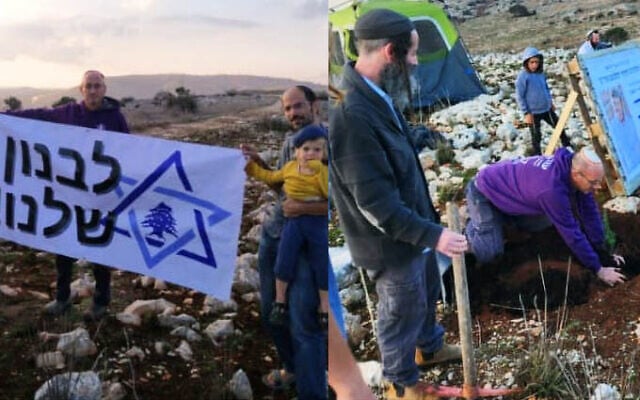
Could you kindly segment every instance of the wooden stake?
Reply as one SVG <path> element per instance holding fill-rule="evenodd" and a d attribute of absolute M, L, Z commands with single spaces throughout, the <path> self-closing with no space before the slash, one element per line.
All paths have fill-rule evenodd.
<path fill-rule="evenodd" d="M 456 300 L 458 315 L 458 320 L 461 344 L 464 382 L 462 390 L 462 394 L 465 399 L 476 399 L 479 395 L 477 384 L 477 372 L 474 358 L 472 322 L 471 317 L 468 295 L 468 288 L 466 270 L 464 256 L 456 256 L 452 258 L 455 286 Z M 455 203 L 447 202 L 446 206 L 448 223 L 448 228 L 456 232 L 460 232 L 460 227 L 458 209 Z"/>

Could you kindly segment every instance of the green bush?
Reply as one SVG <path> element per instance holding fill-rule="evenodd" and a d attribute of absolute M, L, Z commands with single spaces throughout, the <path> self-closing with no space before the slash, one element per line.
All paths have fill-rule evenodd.
<path fill-rule="evenodd" d="M 10 97 L 3 100 L 8 109 L 12 111 L 21 109 L 22 105 L 21 101 L 17 98 L 13 96 Z"/>
<path fill-rule="evenodd" d="M 605 32 L 603 36 L 603 40 L 611 43 L 617 45 L 626 41 L 629 39 L 629 34 L 624 28 L 620 27 L 615 27 L 610 29 Z"/>

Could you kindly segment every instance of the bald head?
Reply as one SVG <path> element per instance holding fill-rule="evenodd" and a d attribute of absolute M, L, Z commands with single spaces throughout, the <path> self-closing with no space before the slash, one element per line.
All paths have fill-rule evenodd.
<path fill-rule="evenodd" d="M 105 79 L 103 74 L 99 71 L 95 70 L 89 70 L 84 73 L 80 86 L 80 91 L 83 97 L 83 102 L 86 108 L 92 111 L 99 109 L 101 107 L 106 91 Z"/>
<path fill-rule="evenodd" d="M 573 156 L 571 174 L 573 185 L 579 190 L 586 193 L 591 192 L 601 187 L 601 183 L 604 177 L 604 167 L 602 161 L 595 151 L 590 147 L 583 147 Z"/>

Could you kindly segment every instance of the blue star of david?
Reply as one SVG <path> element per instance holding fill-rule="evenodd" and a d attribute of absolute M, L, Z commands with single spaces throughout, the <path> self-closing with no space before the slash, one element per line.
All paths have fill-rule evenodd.
<path fill-rule="evenodd" d="M 138 246 L 148 268 L 153 268 L 166 258 L 174 254 L 186 257 L 212 267 L 217 268 L 214 254 L 206 231 L 207 225 L 210 227 L 229 217 L 231 213 L 206 200 L 194 196 L 188 193 L 193 191 L 192 186 L 184 170 L 180 151 L 175 151 L 153 171 L 139 183 L 133 178 L 122 176 L 118 186 L 115 190 L 116 195 L 122 199 L 112 212 L 117 216 L 125 213 L 129 224 L 129 230 L 121 227 L 116 227 L 115 232 L 134 239 Z M 138 225 L 138 219 L 134 209 L 125 210 L 146 192 L 173 166 L 182 185 L 182 190 L 158 186 L 151 189 L 154 192 L 194 206 L 193 212 L 195 224 L 195 228 L 190 229 L 181 235 L 174 241 L 153 254 L 150 248 L 163 246 L 159 241 L 145 238 Z M 198 254 L 184 248 L 188 244 L 198 238 L 202 245 L 202 253 Z M 134 186 L 134 189 L 125 196 L 122 184 Z M 211 212 L 206 218 L 201 209 Z"/>

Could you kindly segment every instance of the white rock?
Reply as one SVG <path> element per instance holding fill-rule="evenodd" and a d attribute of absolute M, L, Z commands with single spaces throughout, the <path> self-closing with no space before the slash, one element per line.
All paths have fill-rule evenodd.
<path fill-rule="evenodd" d="M 73 331 L 65 333 L 60 335 L 56 348 L 67 356 L 76 357 L 81 357 L 95 354 L 97 351 L 96 345 L 91 339 L 86 329 L 82 328 L 78 328 Z"/>
<path fill-rule="evenodd" d="M 204 302 L 203 313 L 210 314 L 220 314 L 226 312 L 236 312 L 238 308 L 237 303 L 233 300 L 224 301 L 214 297 L 210 296 L 206 296 Z"/>
<path fill-rule="evenodd" d="M 136 300 L 124 309 L 123 313 L 137 315 L 141 317 L 146 314 L 170 314 L 175 313 L 176 305 L 162 298 L 157 299 L 147 300 Z"/>
<path fill-rule="evenodd" d="M 234 333 L 234 328 L 232 320 L 226 319 L 218 320 L 208 325 L 204 332 L 208 337 L 214 341 L 217 341 L 226 337 Z"/>
<path fill-rule="evenodd" d="M 347 307 L 353 306 L 364 302 L 365 296 L 363 289 L 353 286 L 349 287 L 341 290 L 339 293 L 342 304 Z"/>
<path fill-rule="evenodd" d="M 184 340 L 182 340 L 180 344 L 175 350 L 175 351 L 182 359 L 186 361 L 190 361 L 193 357 L 193 352 L 188 342 Z"/>
<path fill-rule="evenodd" d="M 239 294 L 243 294 L 259 290 L 260 285 L 259 274 L 256 269 L 257 261 L 257 255 L 248 253 L 246 253 L 238 257 L 235 270 L 232 287 L 234 292 Z"/>
<path fill-rule="evenodd" d="M 13 288 L 7 285 L 2 284 L 4 285 L 0 285 L 0 293 L 8 297 L 16 297 L 21 292 L 21 288 Z"/>
<path fill-rule="evenodd" d="M 125 352 L 125 355 L 129 358 L 137 358 L 140 360 L 138 361 L 143 361 L 145 357 L 145 353 L 141 348 L 137 346 L 134 346 Z"/>
<path fill-rule="evenodd" d="M 253 400 L 253 395 L 251 385 L 247 376 L 245 372 L 241 368 L 234 373 L 232 378 L 229 382 L 229 387 L 235 399 L 242 400 Z"/>
<path fill-rule="evenodd" d="M 361 324 L 361 316 L 348 313 L 344 313 L 344 317 L 347 335 L 352 343 L 356 345 L 364 340 L 368 332 Z"/>
<path fill-rule="evenodd" d="M 640 202 L 640 198 L 632 196 L 627 197 L 623 196 L 619 196 L 621 197 L 616 197 L 606 202 L 603 206 L 606 209 L 620 213 L 628 213 L 637 214 Z"/>
<path fill-rule="evenodd" d="M 380 387 L 382 380 L 382 367 L 379 361 L 367 361 L 365 362 L 359 362 L 358 367 L 363 378 L 367 385 L 373 387 Z"/>
<path fill-rule="evenodd" d="M 101 400 L 121 400 L 125 398 L 127 394 L 127 392 L 123 384 L 116 382 L 109 385 L 108 389 L 106 391 L 106 396 Z"/>
<path fill-rule="evenodd" d="M 101 382 L 97 374 L 91 370 L 84 372 L 68 372 L 57 375 L 45 382 L 35 393 L 34 400 L 46 400 L 59 398 L 59 393 L 66 393 L 65 400 L 101 400 L 102 394 Z"/>
<path fill-rule="evenodd" d="M 608 384 L 603 383 L 599 383 L 594 391 L 594 394 L 589 398 L 592 400 L 620 400 L 621 396 L 617 390 L 617 389 Z"/>
<path fill-rule="evenodd" d="M 187 314 L 183 314 L 177 315 L 168 315 L 162 314 L 158 316 L 158 322 L 160 326 L 173 328 L 181 326 L 190 327 L 197 323 L 195 318 Z"/>
<path fill-rule="evenodd" d="M 202 338 L 197 332 L 190 328 L 185 326 L 179 326 L 172 330 L 170 334 L 173 336 L 178 336 L 186 339 L 187 341 L 192 342 L 196 342 L 201 340 Z"/>
<path fill-rule="evenodd" d="M 51 369 L 61 369 L 65 367 L 65 362 L 64 355 L 59 350 L 54 352 L 49 352 L 41 353 L 36 356 L 36 365 L 38 368 Z"/>

